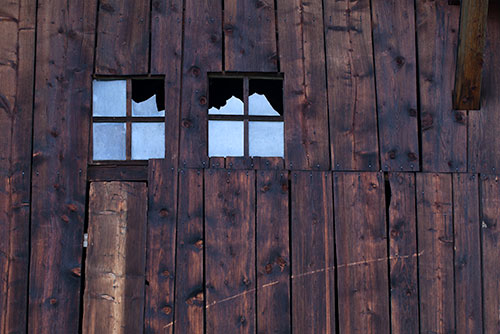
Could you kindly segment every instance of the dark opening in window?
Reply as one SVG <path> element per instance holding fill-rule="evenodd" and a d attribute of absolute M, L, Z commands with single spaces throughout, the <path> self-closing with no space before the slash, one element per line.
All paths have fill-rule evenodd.
<path fill-rule="evenodd" d="M 264 78 L 248 76 L 236 77 L 230 77 L 210 76 L 209 81 L 209 91 L 208 152 L 210 157 L 243 156 L 284 157 L 283 89 L 282 78 L 272 77 Z"/>

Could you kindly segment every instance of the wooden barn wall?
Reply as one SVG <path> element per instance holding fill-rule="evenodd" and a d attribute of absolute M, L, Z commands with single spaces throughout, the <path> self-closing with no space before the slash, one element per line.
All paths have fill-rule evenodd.
<path fill-rule="evenodd" d="M 2 1 L 0 5 L 0 273 L 0 333 L 78 333 L 82 325 L 83 235 L 87 224 L 89 140 L 92 76 L 165 75 L 166 108 L 166 160 L 149 162 L 147 248 L 144 326 L 146 332 L 261 332 L 272 327 L 277 332 L 317 330 L 324 333 L 415 332 L 495 333 L 499 331 L 498 223 L 500 152 L 500 61 L 500 1 L 490 0 L 480 111 L 453 111 L 452 94 L 460 7 L 448 5 L 448 0 L 355 0 L 244 0 L 96 0 L 74 1 L 50 0 Z M 278 72 L 284 75 L 285 159 L 208 158 L 207 149 L 208 74 L 214 72 Z M 240 275 L 225 278 L 225 270 Z"/>

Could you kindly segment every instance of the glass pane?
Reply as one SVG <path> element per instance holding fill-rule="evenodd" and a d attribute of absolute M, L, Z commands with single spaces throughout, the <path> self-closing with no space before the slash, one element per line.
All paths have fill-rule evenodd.
<path fill-rule="evenodd" d="M 145 160 L 157 158 L 165 158 L 165 123 L 132 123 L 132 160 Z"/>
<path fill-rule="evenodd" d="M 93 116 L 102 116 L 115 117 L 126 116 L 126 80 L 121 80 L 105 81 L 93 80 Z"/>
<path fill-rule="evenodd" d="M 284 133 L 283 122 L 249 122 L 249 156 L 272 157 L 284 157 Z"/>
<path fill-rule="evenodd" d="M 241 121 L 209 121 L 209 143 L 208 147 L 209 151 L 209 156 L 214 157 L 237 156 L 244 156 L 244 123 Z"/>
<path fill-rule="evenodd" d="M 132 116 L 137 117 L 148 117 L 153 116 L 151 117 L 165 116 L 165 110 L 159 111 L 158 110 L 156 99 L 156 95 L 153 95 L 153 96 L 146 100 L 142 102 L 138 103 L 132 100 Z"/>
<path fill-rule="evenodd" d="M 214 115 L 243 115 L 244 113 L 244 106 L 243 101 L 238 98 L 234 96 L 233 96 L 226 100 L 226 104 L 220 107 L 220 109 L 213 107 L 209 109 L 209 114 Z"/>
<path fill-rule="evenodd" d="M 265 95 L 257 94 L 259 93 L 253 93 L 249 98 L 249 115 L 268 116 L 281 116 L 271 105 Z"/>
<path fill-rule="evenodd" d="M 126 160 L 126 127 L 125 123 L 93 123 L 93 160 Z"/>

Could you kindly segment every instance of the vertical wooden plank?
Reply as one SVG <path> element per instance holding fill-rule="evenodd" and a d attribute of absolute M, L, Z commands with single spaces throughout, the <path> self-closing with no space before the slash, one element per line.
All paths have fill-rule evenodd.
<path fill-rule="evenodd" d="M 335 235 L 337 255 L 338 285 L 338 302 L 341 314 L 339 321 L 340 333 L 390 333 L 389 305 L 388 258 L 383 175 L 379 173 L 334 173 Z"/>
<path fill-rule="evenodd" d="M 376 104 L 371 25 L 370 0 L 364 0 L 353 2 L 346 0 L 339 1 L 327 0 L 324 4 L 326 53 L 331 140 L 330 145 L 332 156 L 332 168 L 336 170 L 379 170 Z"/>
<path fill-rule="evenodd" d="M 275 15 L 274 1 L 268 0 L 224 0 L 224 15 L 225 71 L 253 72 L 277 72 L 277 53 Z"/>
<path fill-rule="evenodd" d="M 176 252 L 177 256 L 176 279 L 175 316 L 175 333 L 182 334 L 204 333 L 204 237 L 203 218 L 204 214 L 203 197 L 203 170 L 189 170 L 179 172 L 178 222 L 177 235 L 177 247 Z"/>
<path fill-rule="evenodd" d="M 0 242 L 0 271 L 4 274 L 0 284 L 0 331 L 7 333 L 22 332 L 26 330 L 26 319 L 29 252 L 29 230 L 31 166 L 31 147 L 33 94 L 29 93 L 33 87 L 34 75 L 35 21 L 36 2 L 32 0 L 24 0 L 19 2 L 3 3 L 0 17 L 1 33 L 0 39 L 0 78 L 0 127 L 5 130 L 0 133 L 0 220 L 0 234 L 3 238 Z"/>
<path fill-rule="evenodd" d="M 455 109 L 466 110 L 471 109 L 476 110 L 480 110 L 481 84 L 481 80 L 483 60 L 483 54 L 486 37 L 486 32 L 489 0 L 461 0 L 460 25 L 459 41 L 457 55 L 457 68 L 453 96 L 453 104 Z"/>
<path fill-rule="evenodd" d="M 143 333 L 145 265 L 146 253 L 147 201 L 147 187 L 145 182 L 92 182 L 90 186 L 88 244 L 86 267 L 83 321 L 83 333 Z"/>
<path fill-rule="evenodd" d="M 498 176 L 494 175 L 482 175 L 480 184 L 481 212 L 482 260 L 483 286 L 483 291 L 484 333 L 496 333 L 500 332 L 500 291 L 499 287 L 500 277 L 500 270 L 498 264 L 498 260 L 500 257 L 500 247 L 498 247 L 500 240 L 500 226 L 499 222 L 500 212 L 500 184 Z"/>
<path fill-rule="evenodd" d="M 170 0 L 166 1 L 152 0 L 151 27 L 151 74 L 165 74 L 165 137 L 166 152 L 165 157 L 170 160 L 172 165 L 177 166 L 178 162 L 179 138 L 179 122 L 181 102 L 182 45 L 183 5 L 183 0 Z"/>
<path fill-rule="evenodd" d="M 205 168 L 208 164 L 208 81 L 207 72 L 222 72 L 222 1 L 194 0 L 185 0 L 184 40 L 182 76 L 182 88 L 180 138 L 180 149 L 179 158 L 182 166 L 192 168 Z"/>
<path fill-rule="evenodd" d="M 458 41 L 459 7 L 450 5 L 445 1 L 432 1 L 416 0 L 418 49 L 420 98 L 422 149 L 422 171 L 443 172 L 467 172 L 467 117 L 466 112 L 453 110 L 452 100 L 449 95 L 452 90 L 456 63 L 455 55 Z"/>
<path fill-rule="evenodd" d="M 390 275 L 391 315 L 391 329 L 393 333 L 419 333 L 419 311 L 417 265 L 418 256 L 417 251 L 415 180 L 415 175 L 410 173 L 390 173 L 388 176 L 390 196 L 390 201 L 388 210 L 389 226 Z"/>
<path fill-rule="evenodd" d="M 166 160 L 150 160 L 148 182 L 148 221 L 147 244 L 146 283 L 145 328 L 145 333 L 173 333 L 174 315 L 174 298 L 176 233 L 177 215 L 178 175 L 177 168 L 173 166 Z"/>
<path fill-rule="evenodd" d="M 322 0 L 307 1 L 299 0 L 277 0 L 280 61 L 281 70 L 284 74 L 284 91 L 285 145 L 285 164 L 288 169 L 315 169 L 328 170 L 330 165 L 329 150 L 328 113 L 326 89 L 325 60 L 323 22 Z"/>
<path fill-rule="evenodd" d="M 227 171 L 219 169 L 211 169 L 205 175 L 205 217 L 206 259 L 205 266 L 206 288 L 206 333 L 254 333 L 256 328 L 255 304 L 256 288 L 255 265 L 255 172 L 238 170 L 232 171 Z"/>
<path fill-rule="evenodd" d="M 500 140 L 498 140 L 498 134 L 500 130 L 500 92 L 499 88 L 500 76 L 500 63 L 498 60 L 498 55 L 500 51 L 500 3 L 492 0 L 489 10 L 487 33 L 487 43 L 485 51 L 483 76 L 482 83 L 481 112 L 469 112 L 469 143 L 468 148 L 469 160 L 469 172 L 494 174 L 500 171 Z"/>
<path fill-rule="evenodd" d="M 386 171 L 414 171 L 419 170 L 419 152 L 417 114 L 417 86 L 414 5 L 414 0 L 372 0 L 372 11 L 374 56 L 375 60 L 380 150 L 382 169 Z"/>
<path fill-rule="evenodd" d="M 91 91 L 91 76 L 93 65 L 97 0 L 70 2 L 59 0 L 38 0 L 37 23 L 35 96 L 32 179 L 31 244 L 28 333 L 74 333 L 78 331 L 79 318 L 80 278 L 83 232 L 86 196 L 86 176 L 88 152 Z"/>
<path fill-rule="evenodd" d="M 454 305 L 455 301 L 454 286 L 453 253 L 454 244 L 453 225 L 452 180 L 451 174 L 417 174 L 417 205 L 419 261 L 420 320 L 420 333 L 444 333 L 455 332 L 455 314 Z"/>
<path fill-rule="evenodd" d="M 481 252 L 479 209 L 479 200 L 478 177 L 474 174 L 453 174 L 453 203 L 455 250 L 454 258 L 455 262 L 455 288 L 456 334 L 466 334 L 481 333 L 483 329 L 482 314 L 482 298 Z"/>
<path fill-rule="evenodd" d="M 256 218 L 257 230 L 256 238 L 257 260 L 257 333 L 290 333 L 290 275 L 289 240 L 289 196 L 288 173 L 283 171 L 257 171 L 257 181 L 256 185 L 257 197 L 257 207 Z"/>
<path fill-rule="evenodd" d="M 150 10 L 150 0 L 137 0 L 133 1 L 119 0 L 101 0 L 99 3 L 97 41 L 95 72 L 97 74 L 129 75 L 138 74 L 147 74 L 149 70 Z"/>
<path fill-rule="evenodd" d="M 332 196 L 332 183 L 331 174 L 326 172 L 293 172 L 291 179 L 291 236 L 292 306 L 292 332 L 297 333 L 335 333 L 335 266 L 334 259 L 335 255 Z"/>

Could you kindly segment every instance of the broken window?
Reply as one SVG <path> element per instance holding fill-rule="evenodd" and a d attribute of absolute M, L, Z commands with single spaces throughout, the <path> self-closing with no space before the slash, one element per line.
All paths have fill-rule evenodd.
<path fill-rule="evenodd" d="M 98 79 L 93 81 L 92 128 L 92 153 L 93 161 L 138 160 L 145 160 L 165 157 L 165 109 L 164 80 L 158 78 L 112 80 Z"/>
<path fill-rule="evenodd" d="M 284 157 L 284 152 L 283 88 L 282 78 L 274 77 L 257 78 L 249 76 L 240 77 L 232 76 L 210 76 L 209 82 L 208 139 L 208 156 L 213 157 L 243 156 L 248 157 Z"/>

